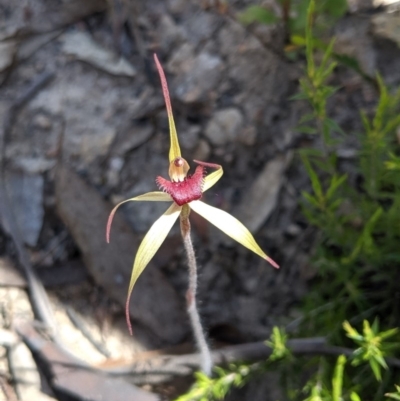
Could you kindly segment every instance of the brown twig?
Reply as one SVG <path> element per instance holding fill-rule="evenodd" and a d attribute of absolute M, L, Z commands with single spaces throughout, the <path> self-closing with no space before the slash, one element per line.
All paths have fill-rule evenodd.
<path fill-rule="evenodd" d="M 102 369 L 82 363 L 77 363 L 57 345 L 48 340 L 43 339 L 33 327 L 23 327 L 17 329 L 31 351 L 40 355 L 42 359 L 47 359 L 48 364 L 60 365 L 66 368 L 95 371 L 99 373 L 114 376 L 131 376 L 130 380 L 137 384 L 155 384 L 167 382 L 177 377 L 189 376 L 201 368 L 201 358 L 199 354 L 169 355 L 145 358 L 138 356 L 137 360 L 131 364 L 112 368 Z M 226 365 L 230 363 L 241 362 L 253 363 L 265 360 L 271 355 L 272 350 L 264 341 L 231 346 L 212 351 L 211 355 L 214 365 Z M 296 339 L 288 340 L 287 346 L 294 356 L 310 356 L 323 355 L 327 356 L 352 355 L 354 350 L 347 348 L 327 345 L 324 338 L 314 338 Z M 387 364 L 394 368 L 400 368 L 400 359 L 386 358 Z"/>
<path fill-rule="evenodd" d="M 17 396 L 13 388 L 10 384 L 6 377 L 1 374 L 0 375 L 0 388 L 5 397 L 6 400 L 9 401 L 17 401 Z"/>
<path fill-rule="evenodd" d="M 168 356 L 156 358 L 151 361 L 147 367 L 140 367 L 136 365 L 132 365 L 132 369 L 130 373 L 134 376 L 134 381 L 136 384 L 145 382 L 139 378 L 142 376 L 146 383 L 151 383 L 166 382 L 177 376 L 187 376 L 200 369 L 200 358 L 199 354 L 187 354 L 189 355 Z M 232 346 L 212 351 L 212 357 L 214 365 L 226 365 L 230 363 L 241 362 L 253 363 L 265 360 L 271 355 L 272 349 L 264 342 L 252 343 Z M 319 355 L 328 356 L 335 356 L 344 355 L 349 357 L 353 354 L 354 350 L 348 348 L 328 345 L 323 338 L 308 338 L 304 339 L 296 339 L 288 340 L 287 346 L 294 356 L 315 356 Z M 389 366 L 396 368 L 400 368 L 400 360 L 395 358 L 385 358 L 386 361 Z M 114 370 L 111 374 L 123 374 L 123 372 Z"/>
<path fill-rule="evenodd" d="M 106 346 L 96 339 L 94 337 L 86 326 L 86 325 L 75 311 L 70 307 L 66 307 L 66 311 L 69 318 L 76 328 L 79 329 L 83 336 L 103 355 L 108 358 L 110 358 L 112 353 L 108 350 Z"/>

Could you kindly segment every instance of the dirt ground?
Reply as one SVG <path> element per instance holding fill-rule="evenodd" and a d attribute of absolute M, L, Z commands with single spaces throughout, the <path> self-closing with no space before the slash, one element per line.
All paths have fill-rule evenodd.
<path fill-rule="evenodd" d="M 232 1 L 227 8 L 217 1 L 151 0 L 146 2 L 117 0 L 68 0 L 55 4 L 46 0 L 26 0 L 17 8 L 12 0 L 0 0 L 0 149 L 1 153 L 0 310 L 0 399 L 30 401 L 53 400 L 154 400 L 169 396 L 188 383 L 162 384 L 174 377 L 174 373 L 155 374 L 167 363 L 164 356 L 194 353 L 185 304 L 187 269 L 177 225 L 137 283 L 132 298 L 130 311 L 134 330 L 133 338 L 128 333 L 123 312 L 133 259 L 140 242 L 152 223 L 168 208 L 164 203 L 131 202 L 119 210 L 112 229 L 110 246 L 105 243 L 105 227 L 109 212 L 119 201 L 156 189 L 155 177 L 168 175 L 168 121 L 152 54 L 157 52 L 166 72 L 183 155 L 188 161 L 195 159 L 224 165 L 224 177 L 204 196 L 207 203 L 228 211 L 242 221 L 252 232 L 263 249 L 282 266 L 277 271 L 196 216 L 192 215 L 193 235 L 199 267 L 199 301 L 201 315 L 213 348 L 265 340 L 274 324 L 287 324 L 299 315 L 298 305 L 315 273 L 308 262 L 316 235 L 300 213 L 299 198 L 310 183 L 295 154 L 298 147 L 318 145 L 318 141 L 295 131 L 299 118 L 307 111 L 305 104 L 288 99 L 297 92 L 304 65 L 301 55 L 293 62 L 284 55 L 284 34 L 281 25 L 244 27 L 235 16 L 249 1 Z M 332 29 L 337 38 L 336 51 L 355 58 L 367 76 L 379 69 L 388 85 L 400 84 L 399 15 L 352 0 L 351 11 Z M 376 103 L 376 92 L 358 73 L 339 66 L 333 84 L 341 88 L 330 102 L 330 114 L 348 133 L 360 131 L 359 109 L 372 111 Z M 274 400 L 280 396 L 273 375 L 232 396 L 242 400 Z M 355 134 L 337 152 L 345 172 L 356 175 L 352 162 L 359 148 Z"/>

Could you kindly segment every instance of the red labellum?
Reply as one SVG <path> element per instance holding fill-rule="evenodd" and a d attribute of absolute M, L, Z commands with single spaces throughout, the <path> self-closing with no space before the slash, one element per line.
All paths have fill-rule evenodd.
<path fill-rule="evenodd" d="M 181 206 L 195 200 L 201 199 L 202 195 L 202 189 L 204 180 L 205 168 L 204 166 L 198 166 L 192 176 L 187 176 L 181 181 L 176 182 L 167 180 L 162 177 L 157 177 L 156 182 L 160 188 L 171 196 L 177 205 Z"/>

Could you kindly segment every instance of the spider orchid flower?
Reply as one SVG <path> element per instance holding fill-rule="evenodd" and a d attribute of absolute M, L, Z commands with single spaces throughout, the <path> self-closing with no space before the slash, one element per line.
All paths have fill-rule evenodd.
<path fill-rule="evenodd" d="M 172 202 L 168 209 L 152 226 L 145 236 L 140 245 L 135 258 L 128 290 L 128 295 L 126 303 L 126 317 L 130 333 L 132 332 L 129 315 L 129 304 L 132 291 L 137 280 L 162 244 L 176 221 L 181 214 L 188 216 L 191 209 L 200 215 L 229 236 L 267 261 L 275 268 L 279 268 L 278 264 L 263 252 L 248 229 L 238 220 L 226 212 L 200 201 L 202 194 L 216 184 L 223 174 L 223 168 L 219 165 L 194 160 L 197 166 L 193 174 L 188 174 L 190 168 L 186 160 L 182 158 L 173 116 L 170 98 L 167 83 L 163 69 L 156 55 L 153 56 L 159 73 L 168 115 L 170 136 L 169 167 L 169 180 L 159 176 L 156 180 L 158 186 L 162 191 L 149 192 L 121 202 L 115 206 L 111 212 L 107 222 L 106 237 L 108 244 L 110 240 L 110 231 L 113 218 L 117 210 L 122 204 L 132 201 L 145 201 Z M 206 175 L 206 167 L 216 170 L 210 174 Z"/>

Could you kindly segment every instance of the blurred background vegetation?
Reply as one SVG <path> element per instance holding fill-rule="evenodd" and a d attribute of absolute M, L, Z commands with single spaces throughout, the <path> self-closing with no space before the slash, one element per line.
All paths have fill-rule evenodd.
<path fill-rule="evenodd" d="M 389 368 L 385 358 L 400 355 L 399 311 L 400 249 L 400 149 L 399 144 L 400 110 L 400 88 L 386 85 L 378 70 L 374 76 L 365 76 L 360 70 L 356 59 L 338 56 L 334 51 L 335 37 L 331 35 L 331 28 L 347 11 L 348 5 L 346 0 L 308 1 L 290 1 L 281 0 L 277 11 L 265 6 L 250 5 L 241 13 L 240 20 L 245 24 L 259 23 L 268 24 L 283 23 L 287 33 L 285 55 L 292 59 L 304 59 L 303 77 L 299 79 L 300 91 L 291 100 L 308 102 L 309 112 L 301 116 L 297 129 L 305 134 L 319 136 L 318 147 L 302 148 L 298 153 L 306 169 L 311 185 L 310 191 L 303 191 L 302 210 L 308 225 L 318 228 L 317 241 L 312 250 L 312 262 L 316 270 L 316 275 L 303 300 L 304 316 L 293 324 L 288 325 L 289 330 L 307 338 L 316 335 L 327 337 L 332 345 L 347 346 L 355 350 L 347 357 L 343 355 L 333 358 L 318 357 L 305 359 L 291 355 L 285 346 L 288 336 L 276 327 L 268 344 L 274 350 L 271 356 L 264 364 L 231 366 L 228 370 L 216 369 L 216 379 L 209 379 L 200 374 L 192 391 L 177 401 L 223 399 L 231 386 L 241 386 L 262 370 L 279 369 L 287 397 L 292 400 L 319 401 L 400 399 L 399 375 L 397 362 Z M 345 132 L 335 120 L 330 118 L 327 104 L 339 88 L 330 84 L 336 68 L 354 68 L 377 89 L 377 102 L 374 114 L 368 115 L 361 110 L 362 131 L 358 132 Z M 335 151 L 348 135 L 357 135 L 360 148 L 356 161 L 357 181 L 351 180 L 348 174 L 343 173 Z M 310 374 L 314 370 L 313 378 L 305 383 L 305 369 Z"/>

